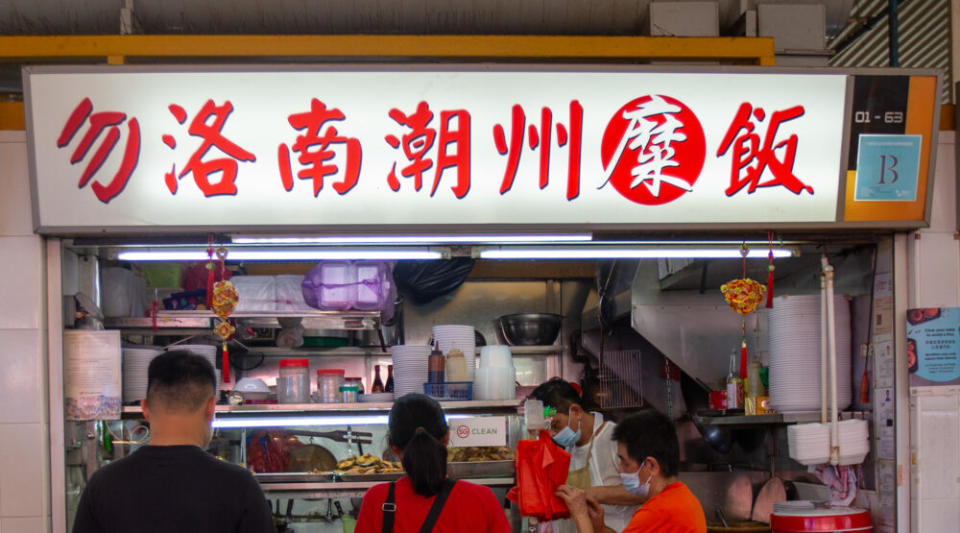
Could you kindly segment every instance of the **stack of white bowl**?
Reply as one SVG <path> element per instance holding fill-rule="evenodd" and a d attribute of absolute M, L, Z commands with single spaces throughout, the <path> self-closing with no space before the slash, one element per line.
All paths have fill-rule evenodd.
<path fill-rule="evenodd" d="M 139 401 L 146 397 L 148 384 L 148 368 L 151 361 L 163 352 L 161 349 L 149 347 L 131 347 L 122 348 L 122 399 L 124 403 Z"/>
<path fill-rule="evenodd" d="M 866 420 L 854 419 L 839 422 L 839 440 L 840 450 L 839 465 L 854 465 L 862 463 L 869 451 L 870 446 L 868 434 L 868 425 Z"/>
<path fill-rule="evenodd" d="M 788 438 L 789 456 L 800 464 L 809 465 L 817 465 L 829 462 L 830 450 L 830 424 L 812 423 L 810 424 L 802 424 L 787 426 Z"/>
<path fill-rule="evenodd" d="M 513 363 L 512 354 L 509 347 L 504 345 L 491 345 L 482 347 L 479 366 L 476 370 L 476 376 L 474 381 L 473 392 L 474 399 L 481 400 L 507 400 L 516 398 L 516 370 Z"/>
<path fill-rule="evenodd" d="M 769 394 L 771 406 L 782 412 L 818 411 L 821 406 L 821 385 L 820 381 L 821 355 L 820 337 L 821 331 L 820 294 L 783 296 L 775 298 L 773 308 L 768 311 L 769 323 Z M 834 302 L 835 313 L 838 409 L 844 409 L 850 405 L 852 398 L 851 365 L 852 338 L 849 303 L 847 297 L 836 295 Z"/>
<path fill-rule="evenodd" d="M 435 325 L 433 329 L 434 340 L 437 348 L 446 356 L 452 348 L 456 348 L 462 351 L 464 356 L 467 370 L 468 381 L 474 381 L 476 365 L 475 360 L 475 331 L 473 326 L 465 325 Z"/>
<path fill-rule="evenodd" d="M 431 352 L 430 346 L 424 345 L 396 345 L 391 347 L 394 375 L 394 397 L 399 398 L 410 393 L 423 393 L 423 385 L 427 382 L 428 372 L 428 359 Z"/>
<path fill-rule="evenodd" d="M 789 426 L 788 431 L 789 454 L 792 459 L 804 465 L 814 465 L 827 463 L 830 459 L 830 423 L 814 423 Z M 854 465 L 862 463 L 869 451 L 868 426 L 866 420 L 852 419 L 838 422 L 839 444 L 839 465 Z"/>

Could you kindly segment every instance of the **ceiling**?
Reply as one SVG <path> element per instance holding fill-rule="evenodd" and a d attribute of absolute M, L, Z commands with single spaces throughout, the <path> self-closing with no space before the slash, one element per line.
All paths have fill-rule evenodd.
<path fill-rule="evenodd" d="M 135 23 L 132 32 L 150 34 L 325 34 L 329 33 L 478 34 L 643 35 L 650 0 L 279 0 L 266 1 L 259 0 L 0 0 L 0 35 L 121 34 L 121 20 L 125 9 Z M 756 4 L 824 4 L 829 34 L 837 33 L 846 23 L 854 0 L 716 0 L 722 35 L 734 26 L 744 11 L 755 8 Z"/>

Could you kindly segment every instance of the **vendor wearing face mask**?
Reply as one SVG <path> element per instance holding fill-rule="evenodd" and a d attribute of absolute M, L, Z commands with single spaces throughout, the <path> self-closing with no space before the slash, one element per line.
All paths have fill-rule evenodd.
<path fill-rule="evenodd" d="M 679 447 L 675 429 L 669 418 L 653 409 L 630 416 L 621 422 L 613 432 L 617 444 L 620 476 L 626 490 L 649 498 L 633 515 L 623 533 L 706 533 L 705 516 L 700 503 L 683 482 L 678 481 Z M 603 508 L 580 489 L 565 485 L 559 488 L 557 494 L 566 502 L 579 533 L 603 533 L 613 530 Z"/>
<path fill-rule="evenodd" d="M 530 397 L 542 401 L 544 405 L 556 411 L 550 421 L 550 433 L 556 443 L 571 453 L 570 471 L 567 480 L 567 485 L 581 489 L 593 500 L 603 505 L 607 526 L 617 532 L 622 530 L 637 507 L 645 498 L 629 492 L 622 486 L 617 467 L 617 447 L 613 437 L 616 426 L 612 421 L 605 421 L 601 413 L 585 411 L 580 395 L 571 384 L 559 378 L 554 378 L 540 385 L 531 393 Z M 554 531 L 558 533 L 571 533 L 577 530 L 572 520 L 554 521 Z"/>

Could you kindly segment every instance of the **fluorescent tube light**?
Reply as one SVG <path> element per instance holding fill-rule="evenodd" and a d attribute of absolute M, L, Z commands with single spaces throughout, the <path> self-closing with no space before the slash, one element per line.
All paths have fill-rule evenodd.
<path fill-rule="evenodd" d="M 421 249 L 407 249 L 400 248 L 391 250 L 381 249 L 273 249 L 242 249 L 238 250 L 228 249 L 227 260 L 238 261 L 307 261 L 330 260 L 432 260 L 444 258 L 443 252 L 437 250 Z M 150 250 L 129 250 L 119 252 L 117 258 L 123 261 L 208 261 L 207 251 L 198 250 L 152 249 Z"/>
<path fill-rule="evenodd" d="M 484 249 L 479 252 L 480 259 L 579 259 L 583 260 L 594 259 L 650 259 L 673 258 L 706 259 L 742 259 L 742 254 L 738 248 L 684 247 L 606 247 L 584 246 L 580 247 L 505 248 Z M 747 258 L 766 258 L 769 250 L 756 248 L 748 251 Z M 793 251 L 785 248 L 773 248 L 774 258 L 790 257 L 795 255 Z"/>
<path fill-rule="evenodd" d="M 376 425 L 386 425 L 388 421 L 388 415 L 358 415 L 354 416 L 319 416 L 255 417 L 232 417 L 214 418 L 211 426 L 215 429 L 248 428 L 280 428 L 314 426 Z M 462 414 L 445 415 L 447 420 L 453 420 L 473 416 Z"/>
<path fill-rule="evenodd" d="M 488 234 L 466 235 L 413 235 L 349 236 L 321 236 L 309 237 L 287 236 L 237 236 L 232 238 L 233 244 L 272 244 L 276 245 L 291 244 L 321 244 L 336 245 L 355 244 L 359 245 L 376 244 L 490 244 L 509 243 L 522 244 L 543 243 L 588 242 L 592 240 L 592 233 L 579 233 L 575 234 Z"/>

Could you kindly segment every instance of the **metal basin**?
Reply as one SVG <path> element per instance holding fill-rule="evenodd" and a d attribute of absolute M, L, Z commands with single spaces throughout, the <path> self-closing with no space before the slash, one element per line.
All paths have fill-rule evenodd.
<path fill-rule="evenodd" d="M 503 338 L 507 344 L 515 346 L 544 346 L 554 344 L 560 332 L 562 319 L 560 315 L 544 313 L 525 313 L 501 316 L 498 321 Z"/>

